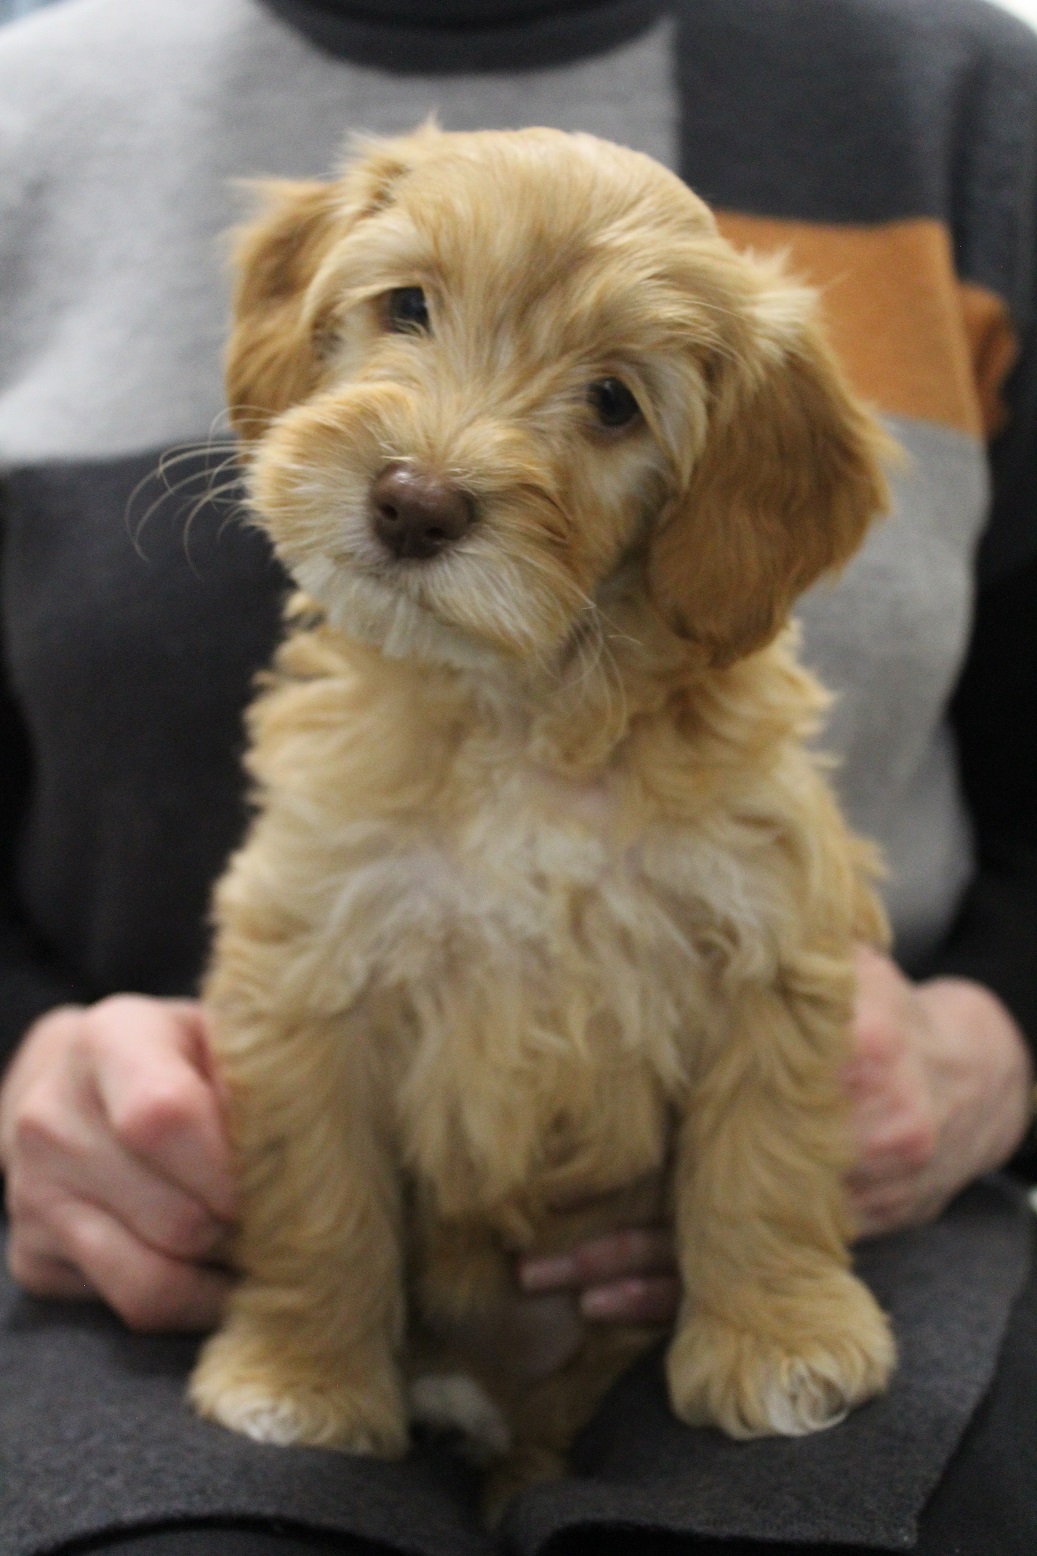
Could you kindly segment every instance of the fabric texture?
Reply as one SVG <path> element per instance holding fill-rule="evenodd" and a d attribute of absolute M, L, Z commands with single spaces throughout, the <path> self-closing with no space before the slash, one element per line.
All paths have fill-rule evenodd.
<path fill-rule="evenodd" d="M 376 8 L 314 3 L 310 0 L 265 0 L 272 10 L 324 50 L 363 65 L 387 68 L 403 75 L 462 70 L 501 73 L 560 64 L 609 50 L 640 32 L 663 9 L 658 0 L 618 0 L 590 5 L 412 6 L 394 7 L 389 19 Z"/>
<path fill-rule="evenodd" d="M 878 1241 L 860 1252 L 859 1268 L 891 1315 L 901 1357 L 890 1391 L 827 1432 L 806 1438 L 734 1443 L 715 1431 L 685 1428 L 668 1413 L 658 1353 L 646 1358 L 616 1386 L 576 1450 L 576 1477 L 525 1492 L 507 1512 L 500 1536 L 508 1550 L 536 1556 L 571 1531 L 590 1526 L 746 1537 L 818 1544 L 835 1540 L 887 1551 L 911 1546 L 918 1514 L 990 1381 L 1009 1314 L 1030 1269 L 1033 1218 L 1023 1194 L 1000 1180 L 989 1180 L 965 1193 L 936 1226 Z M 431 1444 L 397 1465 L 320 1451 L 262 1447 L 193 1416 L 184 1401 L 184 1382 L 197 1345 L 191 1339 L 134 1337 L 103 1309 L 33 1301 L 6 1285 L 0 1300 L 0 1453 L 0 1556 L 27 1556 L 61 1539 L 192 1518 L 279 1518 L 292 1525 L 356 1535 L 420 1556 L 487 1556 L 500 1546 L 478 1527 L 466 1475 Z M 88 1452 L 82 1438 L 83 1398 L 90 1400 Z"/>
<path fill-rule="evenodd" d="M 631 1529 L 683 1528 L 698 1534 L 815 1544 L 838 1543 L 893 1550 L 911 1547 L 916 1537 L 917 1515 L 956 1446 L 975 1402 L 990 1382 L 1008 1313 L 1029 1271 L 1033 1219 L 1023 1198 L 992 1183 L 974 1186 L 933 1228 L 899 1234 L 861 1248 L 857 1268 L 891 1316 L 898 1347 L 898 1365 L 889 1393 L 852 1414 L 836 1428 L 812 1437 L 736 1443 L 715 1432 L 682 1429 L 669 1414 L 657 1356 L 640 1364 L 616 1388 L 581 1443 L 578 1466 L 590 1479 L 537 1490 L 518 1500 L 505 1526 L 521 1550 L 541 1550 L 546 1539 L 583 1522 L 611 1522 Z"/>

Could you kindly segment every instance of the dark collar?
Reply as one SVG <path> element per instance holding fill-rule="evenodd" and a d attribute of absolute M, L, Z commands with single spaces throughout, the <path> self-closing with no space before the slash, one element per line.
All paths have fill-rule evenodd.
<path fill-rule="evenodd" d="M 664 0 L 262 0 L 266 6 L 324 50 L 357 63 L 406 74 L 434 74 L 468 72 L 507 72 L 561 64 L 611 49 L 641 32 L 664 10 Z"/>

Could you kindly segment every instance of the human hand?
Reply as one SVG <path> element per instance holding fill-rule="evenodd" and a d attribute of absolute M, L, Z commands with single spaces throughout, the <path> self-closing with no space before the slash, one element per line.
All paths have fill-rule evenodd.
<path fill-rule="evenodd" d="M 520 1259 L 518 1269 L 520 1287 L 529 1294 L 565 1290 L 572 1292 L 581 1318 L 639 1324 L 670 1321 L 675 1315 L 680 1292 L 672 1230 L 667 1226 L 646 1226 L 622 1229 L 579 1244 L 567 1253 L 545 1257 L 531 1257 Z"/>
<path fill-rule="evenodd" d="M 847 1180 L 859 1234 L 867 1237 L 933 1219 L 965 1184 L 1003 1165 L 1020 1145 L 1032 1114 L 1033 1067 L 1025 1042 L 1011 1015 L 992 992 L 966 979 L 944 978 L 914 984 L 886 956 L 862 946 L 857 953 L 858 990 L 854 1028 L 854 1053 L 843 1073 L 849 1095 L 857 1158 Z"/>
<path fill-rule="evenodd" d="M 136 1331 L 200 1330 L 218 1321 L 231 1276 L 212 1262 L 224 1244 L 236 1209 L 225 1128 L 208 1048 L 206 1017 L 194 1002 L 119 995 L 88 1008 L 62 1007 L 45 1014 L 29 1029 L 0 1087 L 0 1163 L 5 1171 L 9 1219 L 8 1264 L 15 1279 L 32 1294 L 60 1298 L 102 1298 Z"/>
<path fill-rule="evenodd" d="M 559 1369 L 574 1355 L 582 1342 L 585 1320 L 640 1324 L 669 1323 L 675 1316 L 680 1293 L 672 1229 L 660 1225 L 625 1228 L 577 1244 L 568 1252 L 546 1256 L 526 1256 L 518 1259 L 517 1272 L 521 1295 L 507 1322 L 509 1352 L 520 1370 L 532 1377 L 541 1377 Z"/>

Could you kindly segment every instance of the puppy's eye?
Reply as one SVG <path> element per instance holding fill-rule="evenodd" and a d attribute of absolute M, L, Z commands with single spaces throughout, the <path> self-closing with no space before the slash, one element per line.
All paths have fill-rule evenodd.
<path fill-rule="evenodd" d="M 385 317 L 388 328 L 395 332 L 427 332 L 430 328 L 429 314 L 423 289 L 419 287 L 403 287 L 390 291 L 385 298 Z"/>
<path fill-rule="evenodd" d="M 633 395 L 618 378 L 607 377 L 591 384 L 588 390 L 588 398 L 601 425 L 608 428 L 621 428 L 635 420 L 640 414 L 638 405 Z"/>

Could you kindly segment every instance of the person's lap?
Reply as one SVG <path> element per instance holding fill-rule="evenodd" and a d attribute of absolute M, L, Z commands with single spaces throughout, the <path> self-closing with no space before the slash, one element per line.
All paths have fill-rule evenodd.
<path fill-rule="evenodd" d="M 383 1556 L 392 1551 L 489 1552 L 504 1549 L 543 1556 L 693 1556 L 787 1556 L 807 1548 L 819 1556 L 891 1547 L 818 1538 L 783 1544 L 762 1537 L 756 1524 L 753 1539 L 694 1534 L 688 1529 L 719 1526 L 695 1504 L 696 1483 L 686 1481 L 684 1511 L 667 1478 L 685 1431 L 666 1418 L 657 1365 L 643 1364 L 608 1403 L 577 1454 L 581 1475 L 558 1490 L 559 1514 L 541 1492 L 504 1525 L 504 1539 L 494 1543 L 479 1535 L 463 1477 L 453 1478 L 438 1454 L 401 1467 L 335 1459 L 334 1469 L 345 1492 L 381 1505 L 379 1517 L 331 1517 L 322 1532 L 319 1505 L 300 1519 L 233 1501 L 233 1473 L 225 1472 L 229 1502 L 225 1510 L 181 1500 L 176 1520 L 157 1518 L 144 1507 L 138 1520 L 120 1512 L 105 1535 L 90 1535 L 88 1522 L 49 1544 L 12 1533 L 7 1518 L 0 1519 L 0 1556 L 19 1556 L 32 1549 L 137 1556 L 302 1556 L 323 1551 L 348 1556 Z M 994 1377 L 918 1518 L 917 1556 L 1032 1556 L 1037 1546 L 1037 1271 L 1033 1265 L 1013 1305 Z M 87 1336 L 94 1365 L 131 1372 L 136 1389 L 165 1388 L 165 1412 L 182 1409 L 182 1376 L 192 1348 L 183 1341 L 148 1341 L 124 1336 L 106 1315 L 84 1316 L 15 1298 L 6 1312 L 0 1343 L 11 1355 L 21 1345 L 41 1346 L 72 1328 Z M 794 1450 L 804 1468 L 803 1498 L 830 1495 L 831 1475 L 813 1473 L 823 1439 L 806 1439 L 807 1448 Z M 97 1467 L 102 1477 L 130 1457 L 141 1476 L 155 1463 L 138 1433 Z M 225 1436 L 233 1452 L 247 1455 L 253 1446 L 206 1427 L 208 1447 L 219 1457 Z M 71 1378 L 68 1394 L 86 1418 L 92 1409 L 91 1382 L 84 1374 L 81 1390 Z M 852 1455 L 840 1493 L 847 1508 L 870 1492 L 854 1483 Z M 285 1450 L 255 1450 L 267 1476 L 280 1474 Z M 90 1453 L 90 1431 L 81 1427 L 68 1438 L 76 1454 Z M 717 1458 L 719 1467 L 768 1461 L 743 1446 L 740 1458 Z M 15 1396 L 0 1411 L 11 1422 L 18 1413 L 17 1380 L 7 1371 Z M 53 1411 L 38 1423 L 39 1430 L 63 1432 Z M 789 1465 L 787 1443 L 764 1451 Z M 179 1428 L 190 1434 L 197 1426 L 184 1414 Z M 717 1453 L 739 1452 L 739 1446 L 723 1443 Z M 971 1314 L 979 1336 L 982 1313 Z M 291 1458 L 305 1470 L 306 1454 Z M 774 1534 L 782 1533 L 778 1508 Z M 874 1408 L 871 1423 L 884 1419 Z"/>
<path fill-rule="evenodd" d="M 323 1553 L 336 1556 L 390 1556 L 391 1548 L 341 1535 L 211 1524 L 207 1527 L 194 1527 L 154 1530 L 79 1542 L 63 1549 L 62 1556 L 168 1556 L 319 1556 Z"/>

